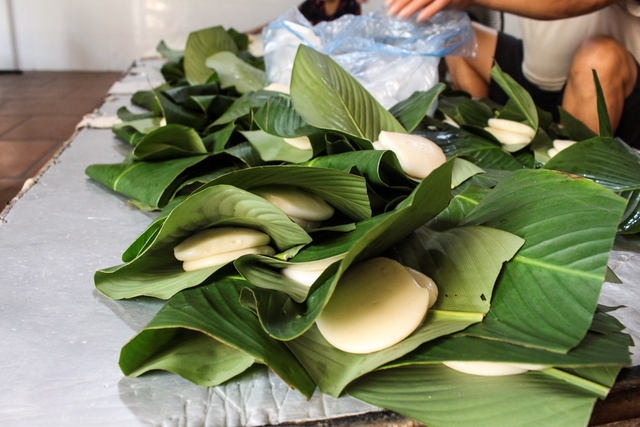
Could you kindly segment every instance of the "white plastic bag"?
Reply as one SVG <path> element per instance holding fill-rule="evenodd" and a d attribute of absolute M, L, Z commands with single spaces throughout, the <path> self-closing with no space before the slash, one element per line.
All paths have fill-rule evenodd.
<path fill-rule="evenodd" d="M 434 86 L 438 81 L 438 65 L 440 57 L 447 55 L 471 56 L 475 55 L 476 41 L 469 19 L 465 13 L 452 10 L 441 11 L 427 23 L 417 23 L 415 19 L 405 20 L 388 17 L 382 8 L 363 16 L 346 15 L 334 21 L 321 23 L 313 27 L 297 8 L 293 7 L 263 30 L 267 76 L 270 82 L 290 85 L 294 59 L 299 45 L 304 44 L 330 56 L 356 79 L 387 109 L 419 90 L 424 91 Z"/>

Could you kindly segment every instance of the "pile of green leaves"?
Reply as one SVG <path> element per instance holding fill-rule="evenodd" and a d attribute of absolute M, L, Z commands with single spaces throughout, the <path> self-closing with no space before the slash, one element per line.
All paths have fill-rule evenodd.
<path fill-rule="evenodd" d="M 145 118 L 121 111 L 125 124 L 113 132 L 133 145 L 131 156 L 122 164 L 89 166 L 86 174 L 133 199 L 143 208 L 164 210 L 122 255 L 123 264 L 96 272 L 97 289 L 115 299 L 145 295 L 169 300 L 152 321 L 121 350 L 120 367 L 130 377 L 158 369 L 171 371 L 202 386 L 214 386 L 234 378 L 254 364 L 264 364 L 308 398 L 316 388 L 332 397 L 346 393 L 375 405 L 396 411 L 429 425 L 586 425 L 596 399 L 605 397 L 622 366 L 629 365 L 629 335 L 597 300 L 607 272 L 607 263 L 616 233 L 639 231 L 640 156 L 622 142 L 606 134 L 607 118 L 603 117 L 600 137 L 564 112 L 563 130 L 534 106 L 528 94 L 496 68 L 492 74 L 512 98 L 504 108 L 435 86 L 385 110 L 360 84 L 328 57 L 302 45 L 297 53 L 289 95 L 261 90 L 266 83 L 255 58 L 248 58 L 242 36 L 216 27 L 191 34 L 183 58 L 163 48 L 174 61 L 165 66 L 174 83 L 133 97 L 151 111 Z M 401 343 L 371 354 L 348 354 L 329 345 L 314 324 L 349 266 L 376 256 L 390 257 L 435 279 L 441 295 L 421 326 Z M 276 256 L 246 255 L 229 264 L 187 273 L 173 256 L 173 247 L 199 230 L 222 225 L 237 225 L 259 229 L 271 236 Z M 405 175 L 393 151 L 374 151 L 372 144 L 382 130 L 425 135 L 440 145 L 450 159 L 419 183 Z M 304 231 L 278 209 L 250 191 L 266 184 L 293 185 L 320 196 L 335 207 L 338 214 L 319 229 Z M 549 143 L 555 132 L 582 141 L 541 166 L 530 148 L 511 154 L 481 128 L 495 115 L 527 123 L 537 130 L 533 151 Z M 540 364 L 550 368 L 511 377 L 478 377 L 455 372 L 440 363 L 453 360 Z M 334 261 L 309 289 L 279 274 L 281 267 L 320 260 Z M 283 138 L 309 136 L 312 148 L 304 151 L 287 144 Z M 424 116 L 438 96 L 440 106 L 436 119 Z M 445 113 L 462 126 L 456 129 L 439 121 Z"/>

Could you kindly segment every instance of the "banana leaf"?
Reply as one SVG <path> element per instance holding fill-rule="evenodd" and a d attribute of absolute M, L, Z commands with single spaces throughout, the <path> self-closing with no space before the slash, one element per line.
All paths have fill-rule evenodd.
<path fill-rule="evenodd" d="M 247 50 L 250 42 L 249 37 L 247 34 L 239 32 L 233 28 L 228 28 L 227 32 L 234 41 L 239 51 Z"/>
<path fill-rule="evenodd" d="M 298 50 L 292 71 L 291 94 L 293 105 L 304 121 L 315 127 L 339 132 L 372 142 L 377 141 L 380 131 L 406 133 L 404 127 L 366 91 L 366 89 L 329 57 L 320 53 L 302 44 Z"/>
<path fill-rule="evenodd" d="M 125 375 L 136 376 L 151 369 L 163 369 L 175 372 L 201 385 L 211 385 L 218 384 L 240 373 L 255 361 L 266 364 L 288 384 L 310 399 L 315 389 L 315 385 L 305 370 L 283 343 L 273 339 L 263 332 L 256 316 L 239 304 L 240 289 L 251 285 L 243 280 L 228 278 L 212 283 L 208 282 L 198 288 L 184 291 L 171 298 L 146 327 L 123 348 L 120 357 L 120 365 Z M 188 360 L 188 365 L 179 364 L 183 360 Z M 218 353 L 206 353 L 214 348 Z M 230 357 L 234 355 L 239 355 L 234 360 Z M 195 352 L 191 356 L 184 352 Z M 228 366 L 233 370 L 224 371 Z"/>
<path fill-rule="evenodd" d="M 491 71 L 491 77 L 505 92 L 509 97 L 514 109 L 520 112 L 523 116 L 526 124 L 537 131 L 539 122 L 537 108 L 528 92 L 523 88 L 511 77 L 507 74 L 503 72 L 496 62 Z"/>
<path fill-rule="evenodd" d="M 208 153 L 198 133 L 192 128 L 180 125 L 172 124 L 168 124 L 149 133 L 140 140 L 133 151 L 133 157 L 137 160 L 163 160 L 197 156 Z"/>
<path fill-rule="evenodd" d="M 508 178 L 497 185 L 460 224 L 480 224 L 504 230 L 524 238 L 526 242 L 514 259 L 506 264 L 495 290 L 491 310 L 482 324 L 473 326 L 464 333 L 470 335 L 565 353 L 580 342 L 589 328 L 607 268 L 607 263 L 617 227 L 625 207 L 625 201 L 609 191 L 591 181 L 573 178 L 565 174 L 543 170 L 514 171 Z"/>
<path fill-rule="evenodd" d="M 248 115 L 262 106 L 272 97 L 279 96 L 279 92 L 261 90 L 254 92 L 248 92 L 244 94 L 239 98 L 228 108 L 226 112 L 213 122 L 213 125 L 219 125 L 231 123 L 240 118 Z"/>
<path fill-rule="evenodd" d="M 590 139 L 599 136 L 590 129 L 582 122 L 569 113 L 561 107 L 558 107 L 561 122 L 568 135 L 570 140 L 578 141 L 582 141 Z"/>
<path fill-rule="evenodd" d="M 640 163 L 636 158 L 629 156 L 627 149 L 620 140 L 610 137 L 596 137 L 571 146 L 557 154 L 544 165 L 545 169 L 555 170 L 569 173 L 589 179 L 615 192 L 632 191 L 640 189 Z"/>
<path fill-rule="evenodd" d="M 191 97 L 195 96 L 212 95 L 216 95 L 220 94 L 220 86 L 216 83 L 211 83 L 207 84 L 203 84 L 184 86 L 177 87 L 164 90 L 163 93 L 173 102 L 180 105 L 184 105 Z"/>
<path fill-rule="evenodd" d="M 85 171 L 88 176 L 115 191 L 155 208 L 159 208 L 165 206 L 173 196 L 184 178 L 184 173 L 190 168 L 207 159 L 207 155 L 159 161 L 147 161 L 113 164 L 96 164 L 88 166 Z"/>
<path fill-rule="evenodd" d="M 413 131 L 427 113 L 440 93 L 447 87 L 442 83 L 438 83 L 426 91 L 416 91 L 408 98 L 394 105 L 389 111 L 402 125 L 408 133 Z"/>
<path fill-rule="evenodd" d="M 490 188 L 475 185 L 471 185 L 466 187 L 463 191 L 453 197 L 448 207 L 425 225 L 434 231 L 443 231 L 455 228 L 469 213 L 473 211 L 483 198 L 491 191 Z"/>
<path fill-rule="evenodd" d="M 234 86 L 239 93 L 243 94 L 249 91 L 254 91 L 263 89 L 268 83 L 265 72 L 254 67 L 246 63 L 235 54 L 231 52 L 217 52 L 206 59 L 206 66 L 216 71 L 220 80 L 220 86 L 223 88 Z"/>
<path fill-rule="evenodd" d="M 312 287 L 305 303 L 297 303 L 284 293 L 260 289 L 246 291 L 253 294 L 254 305 L 262 325 L 269 334 L 277 339 L 288 340 L 298 337 L 312 326 L 331 296 L 340 277 L 352 263 L 378 255 L 433 217 L 446 207 L 449 201 L 451 176 L 453 161 L 449 161 L 434 171 L 419 184 L 414 191 L 392 211 L 358 223 L 355 230 L 314 244 L 300 251 L 292 261 L 303 262 L 329 258 L 346 253 L 344 259 L 338 264 L 334 264 L 325 271 Z"/>
<path fill-rule="evenodd" d="M 113 133 L 131 145 L 135 147 L 145 135 L 158 129 L 162 126 L 162 117 L 147 117 L 149 118 L 139 119 L 115 125 L 112 129 Z"/>
<path fill-rule="evenodd" d="M 532 371 L 519 375 L 496 377 L 487 377 L 463 374 L 440 364 L 432 365 L 412 365 L 370 373 L 347 387 L 348 394 L 365 402 L 398 412 L 432 427 L 465 427 L 471 425 L 479 427 L 492 427 L 496 425 L 514 426 L 583 427 L 588 423 L 593 406 L 601 394 L 568 381 L 569 374 L 555 376 L 545 371 Z M 578 377 L 570 376 L 576 382 L 580 382 Z"/>
<path fill-rule="evenodd" d="M 640 190 L 636 190 L 632 191 L 624 191 L 620 193 L 620 196 L 627 200 L 627 207 L 624 212 L 622 221 L 620 223 L 618 230 L 619 234 L 631 234 L 640 232 Z"/>
<path fill-rule="evenodd" d="M 149 119 L 157 116 L 152 112 L 137 114 L 131 113 L 126 106 L 121 106 L 117 111 L 117 116 L 124 122 L 130 122 L 140 120 Z M 121 126 L 122 124 L 113 126 Z"/>
<path fill-rule="evenodd" d="M 602 137 L 613 137 L 614 135 L 605 99 L 603 92 L 596 70 L 592 69 L 595 86 L 597 101 L 597 110 L 599 122 L 599 135 Z"/>
<path fill-rule="evenodd" d="M 144 91 L 139 91 L 133 94 L 131 100 L 132 104 L 136 105 L 151 111 L 152 112 L 157 115 L 160 115 L 162 109 L 161 108 L 156 96 L 157 92 L 168 89 L 171 89 L 169 85 L 165 83 L 154 90 Z"/>
<path fill-rule="evenodd" d="M 460 129 L 449 126 L 443 130 L 430 129 L 432 121 L 424 120 L 412 133 L 426 138 L 438 144 L 443 150 L 445 154 L 449 157 L 457 155 L 466 159 L 483 169 L 495 169 L 511 171 L 525 168 L 525 166 L 502 148 L 495 140 L 487 137 L 482 137 L 474 134 L 465 129 Z"/>
<path fill-rule="evenodd" d="M 460 158 L 455 159 L 454 167 L 452 173 L 452 187 L 457 187 L 461 184 L 466 181 L 470 178 L 476 175 L 481 173 L 485 173 L 485 171 L 474 164 L 464 159 Z"/>
<path fill-rule="evenodd" d="M 408 178 L 402 170 L 396 156 L 392 151 L 384 150 L 362 150 L 317 157 L 309 161 L 304 165 L 325 168 L 331 168 L 362 175 L 378 196 L 387 202 L 395 199 L 400 196 L 407 196 L 415 186 L 414 182 Z"/>
<path fill-rule="evenodd" d="M 161 40 L 157 46 L 156 45 L 156 50 L 165 58 L 166 58 L 170 61 L 175 62 L 179 62 L 183 59 L 184 51 L 178 50 L 174 50 L 170 48 L 165 44 L 164 40 Z"/>
<path fill-rule="evenodd" d="M 171 87 L 189 85 L 185 77 L 183 64 L 182 59 L 178 62 L 173 62 L 169 61 L 162 66 L 160 71 L 166 82 L 167 82 Z"/>
<path fill-rule="evenodd" d="M 261 198 L 238 188 L 225 185 L 218 185 L 193 194 L 171 212 L 151 239 L 143 244 L 143 248 L 134 259 L 124 264 L 97 271 L 94 277 L 96 288 L 112 299 L 130 298 L 143 295 L 166 299 L 183 289 L 198 285 L 223 266 L 216 266 L 190 272 L 185 272 L 182 267 L 182 263 L 174 257 L 173 248 L 191 235 L 203 229 L 218 226 L 234 226 L 253 228 L 260 230 L 271 236 L 273 245 L 280 251 L 302 244 L 308 243 L 312 240 L 299 226 L 291 221 L 282 211 Z M 148 237 L 149 229 L 142 234 Z"/>
<path fill-rule="evenodd" d="M 283 94 L 269 98 L 264 105 L 262 105 L 255 115 L 254 120 L 261 130 L 269 134 L 285 138 L 294 138 L 304 136 L 308 136 L 318 132 L 316 128 L 307 124 L 293 108 L 291 98 Z M 324 149 L 324 144 L 319 148 Z"/>
<path fill-rule="evenodd" d="M 261 130 L 251 131 L 240 132 L 251 144 L 259 154 L 261 159 L 266 162 L 273 161 L 278 161 L 292 163 L 302 163 L 307 161 L 313 157 L 313 149 L 300 149 L 288 143 L 281 137 L 271 135 Z"/>
<path fill-rule="evenodd" d="M 184 57 L 184 66 L 186 78 L 191 85 L 206 83 L 213 71 L 206 66 L 206 59 L 217 53 L 223 51 L 228 51 L 235 54 L 238 53 L 238 49 L 232 37 L 226 32 L 222 26 L 217 26 L 190 33 L 185 50 Z"/>
<path fill-rule="evenodd" d="M 460 125 L 468 125 L 482 127 L 486 126 L 488 119 L 493 118 L 495 114 L 492 109 L 483 102 L 475 101 L 471 99 L 467 93 L 466 96 L 455 95 L 455 96 L 446 95 L 441 97 L 439 101 L 438 109 Z"/>
<path fill-rule="evenodd" d="M 175 124 L 200 129 L 204 128 L 207 124 L 207 120 L 204 113 L 192 111 L 174 102 L 163 92 L 159 92 L 157 97 L 162 108 L 163 114 L 166 119 L 167 124 Z"/>
<path fill-rule="evenodd" d="M 266 185 L 293 185 L 311 193 L 318 195 L 338 210 L 353 220 L 360 221 L 371 217 L 371 210 L 368 199 L 364 180 L 360 177 L 331 169 L 288 165 L 286 166 L 267 166 L 240 170 L 223 175 L 207 183 L 194 192 L 194 195 L 211 187 L 222 184 L 232 185 L 238 188 L 249 191 L 253 188 Z"/>

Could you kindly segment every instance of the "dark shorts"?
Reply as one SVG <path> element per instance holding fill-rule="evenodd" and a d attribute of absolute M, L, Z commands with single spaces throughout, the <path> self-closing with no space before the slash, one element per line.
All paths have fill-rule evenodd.
<path fill-rule="evenodd" d="M 564 92 L 564 88 L 559 91 L 544 91 L 526 79 L 522 71 L 523 55 L 523 41 L 503 33 L 498 33 L 498 38 L 495 55 L 495 59 L 503 71 L 508 74 L 529 92 L 537 106 L 553 115 L 554 121 L 559 122 L 558 106 L 561 106 Z M 640 148 L 640 66 L 636 60 L 636 66 L 638 70 L 638 76 L 632 92 L 625 100 L 622 117 L 614 135 L 636 148 Z M 508 96 L 492 79 L 489 89 L 489 98 L 503 105 L 508 101 Z"/>

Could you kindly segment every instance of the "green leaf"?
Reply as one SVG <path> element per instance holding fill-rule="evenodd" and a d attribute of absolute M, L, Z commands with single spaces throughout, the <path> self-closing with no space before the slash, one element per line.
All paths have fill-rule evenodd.
<path fill-rule="evenodd" d="M 347 388 L 347 393 L 370 404 L 393 410 L 427 425 L 435 427 L 464 427 L 472 425 L 478 427 L 492 427 L 497 425 L 512 426 L 581 427 L 587 425 L 597 396 L 569 383 L 563 378 L 555 378 L 541 371 L 533 371 L 518 375 L 498 377 L 486 377 L 463 374 L 443 365 L 412 365 L 404 367 L 373 372 L 358 380 Z"/>
<path fill-rule="evenodd" d="M 246 93 L 239 98 L 230 106 L 228 110 L 213 123 L 213 125 L 218 125 L 230 123 L 240 118 L 248 115 L 255 109 L 257 109 L 266 103 L 269 98 L 280 95 L 278 92 L 260 90 L 256 92 L 250 92 Z"/>
<path fill-rule="evenodd" d="M 261 130 L 256 131 L 240 132 L 252 145 L 260 155 L 261 159 L 266 162 L 271 161 L 282 161 L 292 163 L 301 163 L 310 159 L 313 155 L 313 150 L 300 149 L 286 142 L 283 138 L 271 135 Z"/>
<path fill-rule="evenodd" d="M 158 208 L 167 204 L 172 197 L 184 178 L 184 173 L 190 168 L 205 160 L 207 155 L 197 156 L 171 160 L 114 164 L 97 164 L 91 165 L 84 171 L 88 176 L 105 185 L 113 190 L 153 207 Z"/>
<path fill-rule="evenodd" d="M 483 102 L 471 100 L 468 96 L 456 96 L 444 95 L 440 97 L 438 107 L 442 112 L 461 125 L 466 125 L 482 127 L 486 126 L 488 119 L 493 118 L 495 114 L 491 108 Z"/>
<path fill-rule="evenodd" d="M 206 83 L 213 71 L 204 64 L 208 58 L 216 53 L 224 51 L 228 51 L 236 54 L 238 49 L 232 37 L 228 35 L 222 26 L 217 26 L 190 33 L 187 43 L 184 55 L 184 63 L 185 75 L 188 81 L 192 85 Z"/>
<path fill-rule="evenodd" d="M 613 137 L 614 134 L 609 116 L 605 99 L 603 92 L 597 73 L 594 68 L 592 71 L 594 79 L 597 101 L 597 108 L 599 123 L 599 135 L 602 137 Z"/>
<path fill-rule="evenodd" d="M 624 200 L 598 185 L 583 179 L 575 179 L 560 173 L 542 170 L 524 170 L 514 172 L 483 199 L 473 212 L 463 220 L 461 224 L 481 224 L 503 230 L 522 237 L 526 242 L 514 259 L 506 264 L 495 290 L 491 310 L 482 325 L 475 325 L 466 332 L 471 335 L 566 353 L 580 342 L 588 330 L 606 272 L 607 263 L 615 235 L 615 230 L 624 209 Z"/>
<path fill-rule="evenodd" d="M 176 62 L 180 62 L 184 55 L 184 51 L 170 49 L 165 43 L 162 39 L 156 47 L 156 49 L 165 59 L 166 57 L 169 61 Z"/>
<path fill-rule="evenodd" d="M 259 197 L 240 189 L 226 185 L 218 185 L 193 194 L 171 212 L 155 235 L 152 241 L 148 241 L 136 258 L 125 264 L 97 271 L 94 278 L 97 288 L 112 299 L 120 299 L 143 295 L 165 298 L 170 297 L 179 291 L 199 284 L 224 265 L 189 272 L 185 272 L 182 267 L 182 263 L 174 257 L 173 248 L 191 235 L 203 229 L 219 226 L 233 226 L 253 228 L 270 235 L 274 246 L 280 251 L 301 244 L 309 243 L 311 239 L 299 226 L 294 223 L 279 209 Z"/>
<path fill-rule="evenodd" d="M 629 156 L 627 150 L 618 139 L 610 138 L 596 137 L 571 146 L 557 154 L 544 165 L 544 169 L 556 170 L 569 173 L 583 177 L 598 183 L 611 190 L 616 192 L 640 190 L 640 163 L 634 158 Z"/>
<path fill-rule="evenodd" d="M 627 200 L 627 206 L 618 230 L 622 234 L 631 234 L 640 232 L 640 190 L 635 190 L 633 191 L 624 191 L 620 193 L 620 196 Z"/>
<path fill-rule="evenodd" d="M 473 211 L 483 198 L 490 192 L 489 188 L 474 185 L 470 185 L 460 193 L 454 196 L 447 208 L 426 224 L 430 228 L 437 231 L 443 231 L 455 228 L 469 213 Z"/>
<path fill-rule="evenodd" d="M 561 107 L 558 107 L 559 112 L 561 121 L 570 139 L 576 141 L 582 141 L 590 139 L 599 136 L 589 128 L 582 122 L 573 116 Z"/>
<path fill-rule="evenodd" d="M 205 190 L 210 187 L 223 184 L 230 185 L 249 191 L 253 188 L 268 185 L 281 185 L 294 186 L 317 195 L 353 220 L 360 221 L 371 217 L 371 210 L 364 180 L 360 177 L 331 169 L 315 168 L 300 166 L 266 166 L 262 167 L 239 170 L 221 176 L 199 188 L 194 194 Z"/>
<path fill-rule="evenodd" d="M 149 113 L 135 114 L 129 111 L 127 107 L 123 106 L 117 110 L 117 116 L 124 122 L 132 122 L 134 121 L 148 119 L 156 117 L 154 113 L 150 112 Z M 120 126 L 120 128 L 123 124 L 115 125 L 113 127 Z M 146 133 L 148 132 L 143 132 Z"/>
<path fill-rule="evenodd" d="M 206 125 L 207 121 L 204 114 L 194 112 L 180 105 L 173 102 L 168 96 L 163 93 L 158 93 L 158 99 L 161 105 L 167 124 L 176 124 L 190 127 L 200 129 Z"/>
<path fill-rule="evenodd" d="M 467 226 L 439 232 L 423 227 L 417 230 L 411 235 L 398 243 L 387 253 L 402 264 L 422 272 L 434 280 L 439 289 L 438 299 L 433 307 L 434 310 L 461 311 L 479 313 L 488 313 L 494 285 L 502 268 L 502 264 L 510 260 L 524 244 L 524 240 L 512 234 L 492 228 L 472 226 Z"/>
<path fill-rule="evenodd" d="M 486 173 L 483 169 L 468 161 L 461 158 L 457 158 L 456 157 L 452 174 L 452 187 L 456 187 L 458 186 L 473 176 L 480 173 Z"/>
<path fill-rule="evenodd" d="M 166 339 L 174 329 L 198 331 L 258 361 L 267 365 L 292 387 L 297 389 L 308 398 L 314 393 L 315 385 L 305 370 L 283 343 L 273 339 L 263 332 L 255 315 L 240 305 L 240 290 L 246 286 L 250 286 L 247 281 L 228 278 L 215 283 L 208 283 L 201 287 L 181 292 L 168 301 L 141 333 L 122 349 L 120 362 L 124 372 L 131 371 L 140 364 L 139 360 L 150 354 L 155 354 L 160 343 L 151 339 L 154 335 Z M 194 360 L 193 363 L 200 362 L 200 366 L 187 367 L 191 374 L 205 380 L 207 374 L 216 367 L 210 365 L 219 361 L 224 364 L 230 364 L 225 354 L 221 361 L 211 354 L 209 360 L 204 359 Z M 181 351 L 181 346 L 170 350 L 175 354 Z M 249 362 L 247 357 L 243 363 Z"/>
<path fill-rule="evenodd" d="M 449 161 L 435 170 L 421 182 L 411 194 L 392 211 L 357 223 L 356 230 L 330 238 L 317 240 L 311 245 L 300 251 L 292 261 L 301 262 L 330 258 L 339 255 L 346 254 L 341 262 L 326 269 L 313 286 L 305 303 L 298 304 L 285 294 L 276 292 L 258 289 L 253 290 L 257 309 L 262 325 L 269 334 L 278 339 L 288 340 L 298 337 L 311 327 L 324 308 L 332 294 L 340 277 L 352 263 L 372 257 L 380 254 L 441 211 L 448 204 L 450 195 L 450 180 L 453 161 Z"/>
<path fill-rule="evenodd" d="M 415 128 L 425 116 L 427 112 L 439 95 L 447 86 L 442 83 L 438 83 L 426 91 L 416 91 L 408 98 L 394 105 L 389 111 L 403 126 L 409 133 Z"/>
<path fill-rule="evenodd" d="M 315 326 L 310 329 L 300 337 L 286 343 L 307 370 L 322 392 L 337 398 L 347 384 L 359 377 L 392 360 L 396 359 L 413 350 L 423 343 L 441 336 L 456 332 L 482 320 L 482 316 L 475 313 L 462 313 L 434 311 L 430 310 L 423 324 L 408 337 L 399 343 L 385 349 L 367 354 L 356 354 L 343 352 L 329 344 Z"/>
<path fill-rule="evenodd" d="M 151 111 L 157 116 L 161 112 L 161 108 L 156 96 L 156 91 L 161 91 L 169 88 L 168 84 L 163 84 L 154 90 L 144 91 L 138 91 L 132 96 L 131 101 L 134 105 L 137 105 Z"/>
<path fill-rule="evenodd" d="M 234 41 L 239 51 L 247 50 L 249 45 L 249 37 L 247 34 L 239 32 L 233 28 L 228 28 L 227 32 Z"/>
<path fill-rule="evenodd" d="M 308 125 L 293 108 L 291 98 L 282 94 L 281 95 L 272 97 L 267 100 L 256 113 L 254 119 L 256 123 L 263 131 L 272 135 L 284 138 L 293 138 L 303 136 L 308 136 L 318 131 L 313 127 Z"/>
<path fill-rule="evenodd" d="M 136 146 L 133 152 L 134 159 L 159 160 L 196 156 L 208 153 L 199 135 L 193 128 L 173 124 L 169 124 L 151 132 L 143 137 Z"/>
<path fill-rule="evenodd" d="M 315 127 L 341 132 L 373 142 L 377 141 L 379 133 L 383 131 L 406 133 L 402 125 L 385 109 L 352 77 L 328 56 L 320 53 L 309 47 L 301 45 L 298 50 L 292 73 L 291 90 L 291 95 L 294 107 L 304 121 Z"/>
<path fill-rule="evenodd" d="M 219 52 L 206 58 L 206 66 L 215 70 L 220 80 L 220 85 L 223 89 L 234 85 L 239 93 L 244 93 L 263 89 L 268 83 L 265 72 L 249 65 L 231 52 Z"/>
<path fill-rule="evenodd" d="M 146 329 L 140 332 L 133 340 L 123 347 L 120 357 L 120 366 L 124 374 L 129 377 L 136 377 L 153 370 L 163 370 L 172 372 L 200 386 L 209 387 L 218 385 L 232 378 L 248 369 L 256 361 L 253 357 L 214 339 L 208 335 L 181 327 L 168 327 L 160 329 Z"/>
<path fill-rule="evenodd" d="M 524 89 L 512 78 L 501 70 L 496 62 L 491 71 L 491 77 L 505 92 L 509 97 L 515 107 L 522 113 L 526 120 L 526 124 L 535 130 L 538 130 L 538 116 L 537 109 L 529 93 Z"/>

